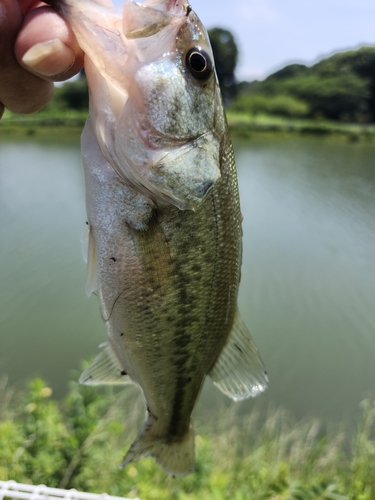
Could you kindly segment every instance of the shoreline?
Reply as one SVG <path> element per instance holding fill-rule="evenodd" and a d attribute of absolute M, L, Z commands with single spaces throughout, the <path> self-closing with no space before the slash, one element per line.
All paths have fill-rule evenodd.
<path fill-rule="evenodd" d="M 310 137 L 326 139 L 343 139 L 350 142 L 357 142 L 362 141 L 371 142 L 375 140 L 375 124 L 369 124 L 347 123 L 321 120 L 301 120 L 281 118 L 282 117 L 240 115 L 229 112 L 227 114 L 229 127 L 234 137 L 245 138 L 251 138 L 255 135 L 272 135 L 276 137 Z"/>
<path fill-rule="evenodd" d="M 375 142 L 375 124 L 365 124 L 304 120 L 289 120 L 284 118 L 267 116 L 253 116 L 233 114 L 229 111 L 227 115 L 229 127 L 233 137 L 241 139 L 251 139 L 261 136 L 271 136 L 280 138 L 295 137 L 310 137 L 326 139 L 345 140 L 349 142 Z M 86 120 L 86 113 L 78 116 L 60 116 L 56 117 L 46 116 L 18 116 L 4 117 L 0 122 L 0 141 L 6 139 L 20 139 L 31 138 L 39 140 L 55 138 L 60 141 L 76 139 L 80 135 Z"/>

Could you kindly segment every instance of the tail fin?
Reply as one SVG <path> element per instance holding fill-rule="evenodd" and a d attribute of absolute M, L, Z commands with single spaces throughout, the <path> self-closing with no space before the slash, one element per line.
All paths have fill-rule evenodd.
<path fill-rule="evenodd" d="M 194 433 L 192 425 L 186 434 L 180 438 L 167 439 L 168 437 L 153 434 L 153 424 L 154 420 L 149 416 L 135 440 L 123 460 L 120 467 L 122 468 L 135 461 L 143 457 L 149 456 L 155 459 L 162 468 L 169 474 L 173 476 L 183 476 L 194 472 Z"/>

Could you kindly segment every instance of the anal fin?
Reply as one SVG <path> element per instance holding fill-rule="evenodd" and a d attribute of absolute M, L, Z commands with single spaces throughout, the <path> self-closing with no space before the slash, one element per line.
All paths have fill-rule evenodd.
<path fill-rule="evenodd" d="M 104 385 L 125 384 L 133 382 L 122 367 L 116 355 L 112 349 L 109 342 L 106 342 L 101 345 L 102 349 L 89 367 L 85 369 L 80 378 L 78 383 L 85 385 Z"/>
<path fill-rule="evenodd" d="M 246 326 L 240 316 L 237 309 L 234 321 L 233 327 L 227 342 L 217 361 L 209 374 L 214 384 L 225 394 L 236 401 L 256 396 L 265 390 L 267 385 L 268 379 L 264 366 L 256 347 Z"/>

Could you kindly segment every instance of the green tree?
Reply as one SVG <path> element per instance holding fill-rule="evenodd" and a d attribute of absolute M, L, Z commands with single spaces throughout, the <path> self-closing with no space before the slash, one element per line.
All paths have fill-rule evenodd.
<path fill-rule="evenodd" d="M 213 28 L 208 31 L 213 52 L 215 61 L 216 70 L 225 104 L 226 103 L 230 102 L 236 94 L 237 84 L 236 86 L 235 70 L 238 59 L 238 49 L 233 35 L 230 31 L 220 28 Z"/>
<path fill-rule="evenodd" d="M 89 97 L 86 78 L 80 76 L 77 80 L 66 83 L 60 87 L 56 89 L 55 96 L 56 101 L 58 101 L 59 105 L 63 108 L 78 110 L 84 110 L 88 109 L 88 105 Z"/>
<path fill-rule="evenodd" d="M 269 77 L 272 81 L 283 80 L 296 77 L 299 76 L 304 75 L 309 72 L 307 66 L 300 64 L 291 64 L 279 70 L 274 73 Z"/>
<path fill-rule="evenodd" d="M 329 58 L 321 61 L 314 67 L 321 71 L 327 71 L 329 70 L 343 73 L 346 71 L 350 71 L 366 82 L 366 88 L 367 112 L 371 121 L 375 121 L 375 47 L 364 46 L 357 50 L 353 50 L 342 52 L 335 54 Z"/>
<path fill-rule="evenodd" d="M 338 53 L 325 59 L 310 67 L 299 64 L 289 65 L 274 73 L 261 82 L 256 82 L 246 85 L 241 83 L 241 92 L 250 95 L 259 95 L 271 97 L 280 96 L 288 96 L 307 103 L 310 117 L 324 117 L 335 120 L 345 120 L 365 122 L 370 121 L 375 121 L 375 47 L 364 47 L 358 50 Z"/>
<path fill-rule="evenodd" d="M 250 93 L 248 94 L 242 93 L 235 99 L 231 106 L 231 110 L 252 115 L 260 114 L 260 113 L 280 116 L 300 118 L 308 115 L 310 111 L 308 104 L 306 102 L 289 95 L 277 95 L 271 96 L 258 93 Z"/>
<path fill-rule="evenodd" d="M 346 71 L 340 71 L 323 72 L 310 71 L 306 74 L 298 75 L 296 77 L 272 82 L 272 85 L 264 85 L 263 92 L 273 95 L 282 94 L 290 95 L 309 104 L 311 116 L 323 116 L 332 120 L 348 119 L 356 121 L 362 116 L 367 116 L 369 119 L 369 102 L 370 92 L 368 86 L 368 80 L 360 77 L 350 70 Z"/>

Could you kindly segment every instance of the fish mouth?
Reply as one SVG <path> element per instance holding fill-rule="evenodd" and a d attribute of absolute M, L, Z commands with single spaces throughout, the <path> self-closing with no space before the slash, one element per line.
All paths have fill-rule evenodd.
<path fill-rule="evenodd" d="M 173 199 L 173 203 L 180 209 L 189 209 L 196 210 L 205 199 L 216 183 L 221 178 L 219 153 L 220 149 L 218 141 L 211 132 L 206 132 L 183 146 L 163 153 L 161 157 L 155 161 L 153 168 L 152 184 L 168 197 Z"/>

